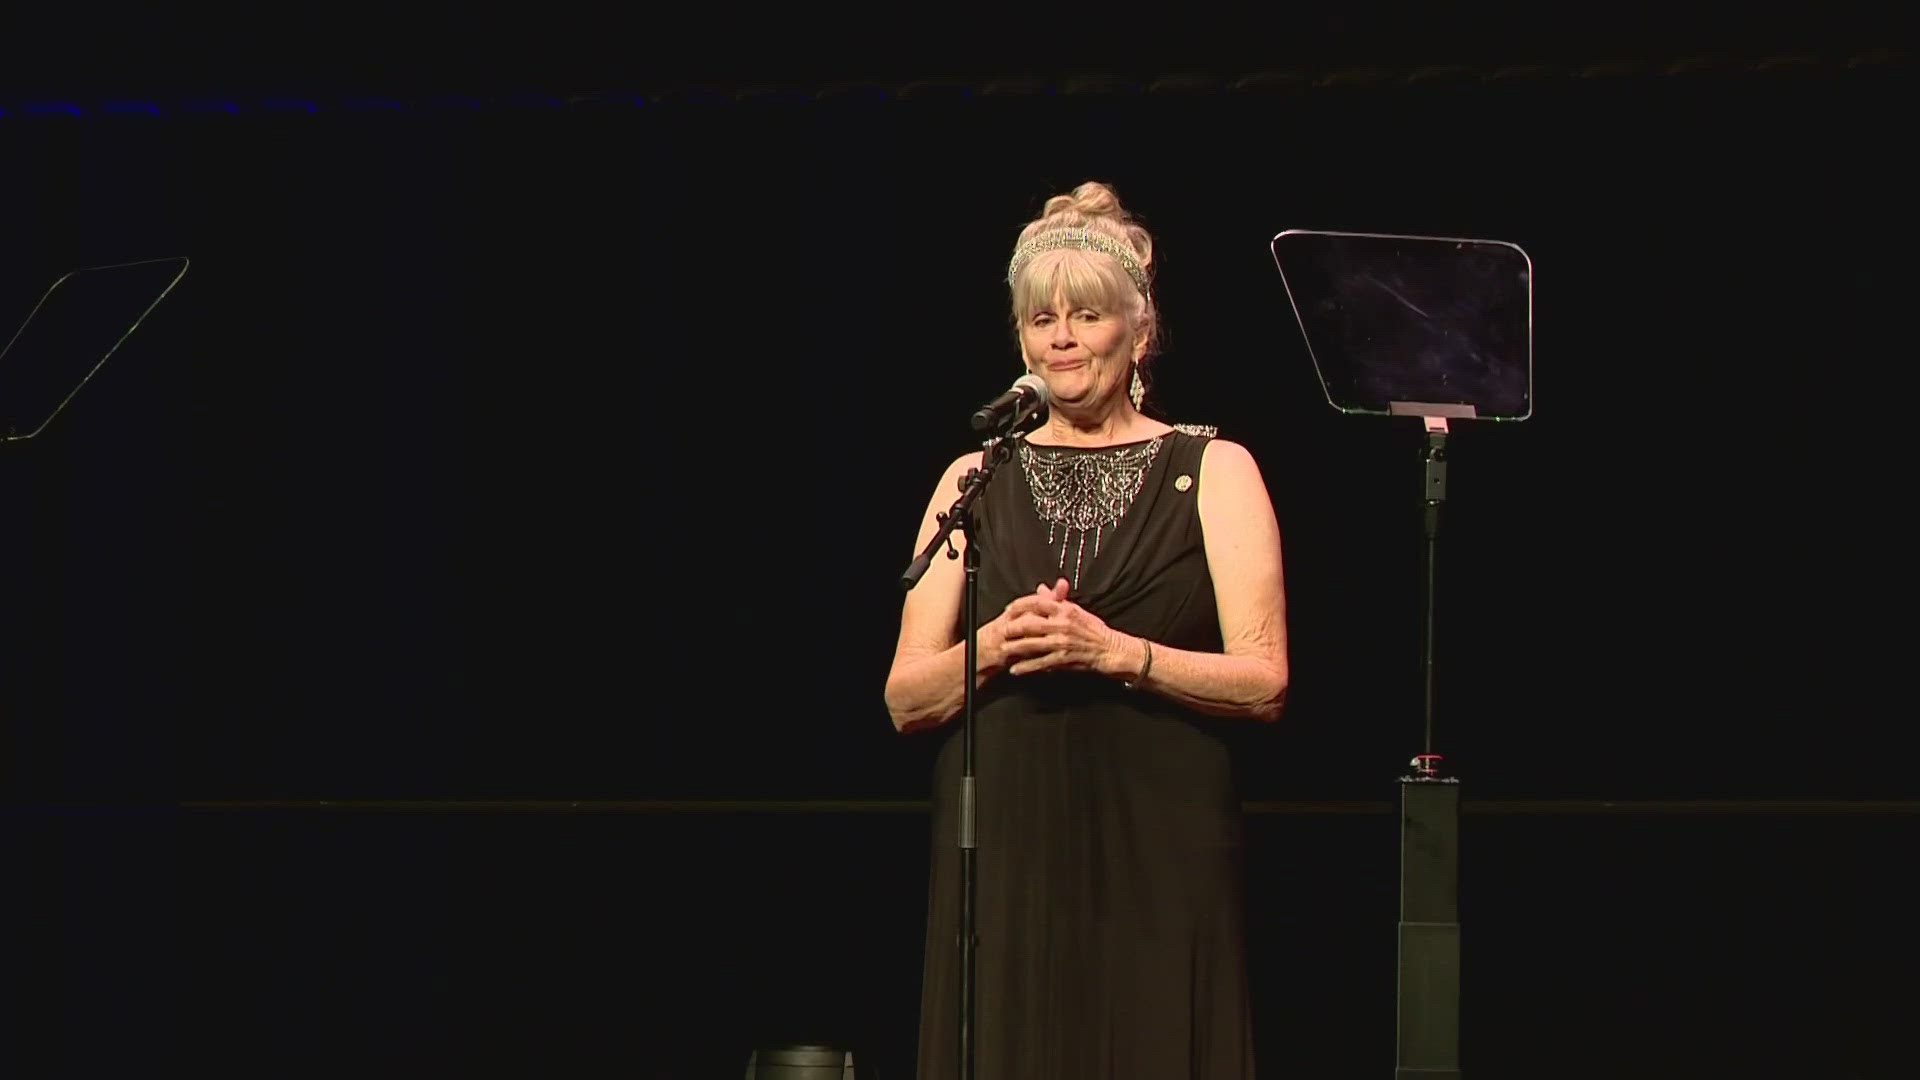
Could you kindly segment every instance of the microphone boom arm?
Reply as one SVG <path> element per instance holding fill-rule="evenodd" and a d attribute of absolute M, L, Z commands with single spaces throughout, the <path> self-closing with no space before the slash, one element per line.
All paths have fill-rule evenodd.
<path fill-rule="evenodd" d="M 930 567 L 934 557 L 943 546 L 947 548 L 949 558 L 959 558 L 959 552 L 952 546 L 951 535 L 956 528 L 970 535 L 971 509 L 995 472 L 1011 455 L 1016 435 L 992 438 L 983 445 L 982 466 L 968 470 L 960 482 L 960 496 L 947 511 L 936 515 L 938 528 L 901 577 L 900 582 L 903 592 L 914 588 Z M 1014 414 L 1015 419 L 1008 430 L 1016 430 L 1041 407 L 1039 401 L 1030 401 Z"/>

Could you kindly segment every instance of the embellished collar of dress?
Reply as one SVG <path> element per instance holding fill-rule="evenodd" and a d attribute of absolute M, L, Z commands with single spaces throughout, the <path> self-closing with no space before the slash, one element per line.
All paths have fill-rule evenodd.
<path fill-rule="evenodd" d="M 1117 526 L 1141 491 L 1148 472 L 1167 436 L 1163 435 L 1144 441 L 1097 448 L 1034 446 L 1021 439 L 1017 456 L 1033 497 L 1036 514 L 1048 526 L 1048 546 L 1059 545 L 1058 566 L 1066 573 L 1065 559 L 1070 548 L 1075 556 L 1070 581 L 1076 589 L 1087 558 L 1087 542 L 1091 534 L 1094 559 L 1099 555 L 1103 534 Z M 1200 437 L 1215 437 L 1218 428 L 1202 425 L 1172 425 L 1177 432 Z"/>

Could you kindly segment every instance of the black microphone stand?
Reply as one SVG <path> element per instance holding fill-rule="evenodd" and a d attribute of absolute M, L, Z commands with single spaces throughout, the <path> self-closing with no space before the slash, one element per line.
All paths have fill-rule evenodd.
<path fill-rule="evenodd" d="M 968 1080 L 974 1078 L 977 861 L 975 745 L 975 704 L 978 663 L 978 636 L 977 623 L 980 547 L 973 529 L 972 508 L 996 472 L 1010 457 L 1016 442 L 1043 405 L 1036 398 L 1023 403 L 1009 418 L 1004 433 L 983 443 L 982 466 L 969 470 L 960 482 L 961 495 L 946 513 L 936 515 L 937 531 L 899 580 L 904 591 L 913 588 L 929 568 L 936 553 L 944 546 L 949 558 L 959 557 L 950 540 L 956 528 L 965 539 L 963 616 L 965 631 L 962 728 L 963 771 L 959 796 L 958 842 L 960 862 L 960 924 L 957 943 L 960 957 L 958 1044 L 958 1078 Z"/>

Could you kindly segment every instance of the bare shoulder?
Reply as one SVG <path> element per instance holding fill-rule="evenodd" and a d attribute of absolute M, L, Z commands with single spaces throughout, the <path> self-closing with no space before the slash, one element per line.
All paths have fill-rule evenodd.
<path fill-rule="evenodd" d="M 926 512 L 921 524 L 918 541 L 923 544 L 938 526 L 934 516 L 945 508 L 959 495 L 961 482 L 969 470 L 981 465 L 982 453 L 978 450 L 957 456 L 945 469 L 930 494 Z"/>
<path fill-rule="evenodd" d="M 919 584 L 905 595 L 895 662 L 939 652 L 958 640 L 955 630 L 962 609 L 962 572 L 955 562 L 946 558 L 933 558 Z M 956 457 L 948 466 L 929 497 L 915 540 L 915 552 L 925 549 L 940 528 L 939 517 L 959 495 L 959 482 L 968 469 L 978 466 L 982 454 L 976 451 Z M 965 534 L 955 533 L 951 540 L 957 551 L 966 549 Z"/>
<path fill-rule="evenodd" d="M 1204 447 L 1202 455 L 1202 476 L 1207 479 L 1222 479 L 1230 483 L 1251 478 L 1257 480 L 1260 475 L 1258 466 L 1251 453 L 1242 444 L 1226 439 L 1214 438 Z"/>
<path fill-rule="evenodd" d="M 940 492 L 958 494 L 957 483 L 968 471 L 981 465 L 983 456 L 981 451 L 975 450 L 959 455 L 947 466 L 940 479 Z"/>
<path fill-rule="evenodd" d="M 1272 500 L 1258 465 L 1251 453 L 1242 444 L 1222 439 L 1214 439 L 1204 449 L 1201 464 L 1200 498 L 1198 508 L 1204 527 L 1221 529 L 1247 527 L 1263 532 L 1274 529 Z"/>

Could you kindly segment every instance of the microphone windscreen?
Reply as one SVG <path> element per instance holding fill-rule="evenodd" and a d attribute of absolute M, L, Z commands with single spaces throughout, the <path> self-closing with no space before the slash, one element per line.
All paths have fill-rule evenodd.
<path fill-rule="evenodd" d="M 1028 373 L 1015 380 L 1014 387 L 1019 388 L 1025 388 L 1035 395 L 1040 405 L 1044 406 L 1049 403 L 1049 392 L 1045 382 L 1039 375 Z"/>

